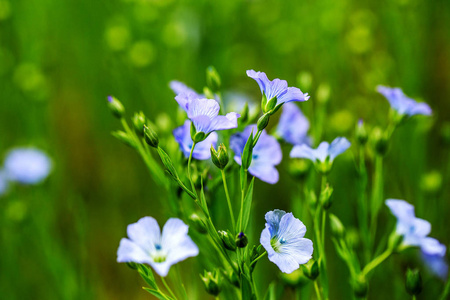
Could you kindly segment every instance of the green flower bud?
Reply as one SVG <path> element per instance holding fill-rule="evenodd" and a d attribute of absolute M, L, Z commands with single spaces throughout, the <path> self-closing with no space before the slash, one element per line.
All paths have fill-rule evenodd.
<path fill-rule="evenodd" d="M 207 136 L 206 135 L 204 132 L 197 132 L 197 129 L 195 127 L 193 121 L 191 124 L 190 132 L 191 138 L 193 142 L 198 143 L 206 139 Z"/>
<path fill-rule="evenodd" d="M 316 208 L 317 204 L 317 197 L 314 191 L 313 190 L 309 190 L 305 195 L 307 199 L 311 209 L 313 212 Z"/>
<path fill-rule="evenodd" d="M 267 114 L 262 115 L 257 122 L 257 128 L 260 132 L 261 131 L 266 128 L 269 122 L 270 116 L 270 115 L 266 113 Z"/>
<path fill-rule="evenodd" d="M 435 170 L 423 175 L 421 179 L 421 184 L 420 184 L 422 191 L 423 191 L 429 194 L 435 194 L 441 190 L 442 184 L 442 174 Z"/>
<path fill-rule="evenodd" d="M 318 262 L 311 258 L 306 264 L 301 265 L 301 268 L 305 276 L 309 278 L 310 280 L 314 280 L 318 277 L 319 273 L 319 266 Z"/>
<path fill-rule="evenodd" d="M 213 92 L 210 88 L 206 87 L 203 88 L 203 93 L 207 99 L 215 99 L 215 96 Z"/>
<path fill-rule="evenodd" d="M 305 179 L 309 171 L 311 165 L 310 162 L 305 159 L 295 159 L 290 161 L 288 169 L 290 175 L 295 178 L 301 180 Z"/>
<path fill-rule="evenodd" d="M 218 168 L 222 170 L 225 168 L 229 161 L 228 153 L 226 148 L 224 144 L 223 143 L 219 145 L 218 151 L 215 150 L 213 146 L 211 146 L 211 157 L 212 161 Z"/>
<path fill-rule="evenodd" d="M 237 247 L 242 248 L 246 247 L 248 243 L 248 239 L 246 235 L 242 232 L 238 233 L 235 240 Z"/>
<path fill-rule="evenodd" d="M 355 133 L 357 141 L 362 145 L 364 145 L 367 143 L 368 139 L 368 134 L 365 128 L 363 121 L 360 119 L 357 124 L 356 126 Z"/>
<path fill-rule="evenodd" d="M 310 90 L 311 86 L 312 86 L 313 78 L 310 72 L 302 72 L 298 74 L 297 79 L 298 84 L 301 89 L 306 91 Z"/>
<path fill-rule="evenodd" d="M 331 196 L 333 192 L 333 188 L 328 185 L 330 184 L 327 184 L 324 190 L 321 191 L 320 198 L 320 202 L 323 208 L 326 210 L 330 208 L 332 204 L 331 197 Z"/>
<path fill-rule="evenodd" d="M 353 278 L 351 283 L 354 293 L 356 297 L 364 298 L 367 294 L 368 288 L 368 284 L 364 276 L 363 275 L 359 275 L 357 278 Z"/>
<path fill-rule="evenodd" d="M 324 104 L 327 103 L 330 97 L 331 90 L 329 85 L 325 83 L 321 83 L 318 87 L 316 93 L 316 100 L 320 103 Z"/>
<path fill-rule="evenodd" d="M 231 270 L 231 271 L 226 272 L 225 270 L 223 273 L 229 281 L 230 283 L 239 288 L 240 286 L 240 281 L 238 276 L 235 272 Z"/>
<path fill-rule="evenodd" d="M 115 117 L 119 118 L 119 119 L 123 117 L 125 112 L 125 110 L 122 104 L 119 100 L 112 96 L 108 96 L 108 106 L 111 111 Z"/>
<path fill-rule="evenodd" d="M 341 221 L 340 221 L 338 217 L 333 214 L 330 213 L 329 216 L 330 222 L 330 226 L 332 234 L 339 239 L 344 237 L 345 235 L 345 228 Z"/>
<path fill-rule="evenodd" d="M 408 269 L 406 274 L 406 278 L 405 287 L 408 294 L 413 295 L 419 295 L 422 290 L 422 281 L 421 276 L 418 269 L 413 269 L 415 270 Z"/>
<path fill-rule="evenodd" d="M 206 234 L 207 232 L 207 228 L 205 223 L 204 222 L 197 214 L 194 213 L 189 216 L 190 225 L 191 224 L 193 228 L 197 230 L 198 232 L 202 234 Z"/>
<path fill-rule="evenodd" d="M 213 66 L 209 66 L 206 71 L 206 78 L 207 84 L 210 89 L 215 92 L 219 91 L 219 90 L 221 86 L 221 79 L 217 71 Z"/>
<path fill-rule="evenodd" d="M 133 124 L 135 132 L 140 136 L 142 137 L 144 136 L 144 132 L 143 128 L 146 122 L 146 118 L 143 112 L 142 111 L 138 113 L 135 113 L 132 119 Z"/>
<path fill-rule="evenodd" d="M 221 289 L 221 283 L 220 272 L 216 269 L 212 272 L 208 272 L 205 270 L 203 275 L 200 274 L 200 276 L 207 292 L 212 295 L 216 296 L 220 293 Z"/>
<path fill-rule="evenodd" d="M 157 134 L 156 133 L 153 129 L 152 126 L 148 127 L 149 126 L 144 125 L 144 135 L 146 143 L 150 146 L 156 148 L 158 148 L 159 143 L 159 139 Z"/>
<path fill-rule="evenodd" d="M 371 140 L 372 140 L 374 144 L 374 148 L 377 154 L 384 156 L 386 153 L 388 149 L 388 139 L 385 133 L 383 133 L 381 129 L 377 127 L 372 130 L 371 136 Z"/>
<path fill-rule="evenodd" d="M 112 135 L 123 143 L 132 148 L 136 148 L 135 141 L 131 138 L 128 135 L 128 134 L 122 131 L 115 131 L 110 133 L 112 134 Z"/>
<path fill-rule="evenodd" d="M 245 102 L 244 106 L 241 112 L 241 117 L 239 119 L 242 124 L 246 124 L 248 122 L 249 118 L 249 109 L 248 102 Z"/>
<path fill-rule="evenodd" d="M 137 264 L 133 262 L 127 262 L 126 265 L 130 268 L 134 270 L 137 270 L 138 268 L 138 264 Z"/>
<path fill-rule="evenodd" d="M 225 248 L 231 251 L 235 251 L 236 249 L 236 243 L 234 238 L 229 230 L 225 231 L 218 231 L 218 233 L 220 237 Z"/>
<path fill-rule="evenodd" d="M 242 163 L 242 167 L 246 170 L 250 167 L 252 160 L 253 144 L 254 140 L 253 132 L 252 132 L 247 141 L 244 148 L 242 155 L 242 160 L 241 158 Z"/>

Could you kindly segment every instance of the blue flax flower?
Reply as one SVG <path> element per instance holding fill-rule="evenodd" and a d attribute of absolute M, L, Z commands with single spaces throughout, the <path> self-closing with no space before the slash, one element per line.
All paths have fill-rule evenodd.
<path fill-rule="evenodd" d="M 265 214 L 266 221 L 265 228 L 261 233 L 260 242 L 267 252 L 269 260 L 276 264 L 283 273 L 291 273 L 299 268 L 300 265 L 306 263 L 311 259 L 313 251 L 313 244 L 311 240 L 304 238 L 306 231 L 305 225 L 298 219 L 294 217 L 292 213 L 287 213 L 282 210 L 276 209 Z"/>
<path fill-rule="evenodd" d="M 141 264 L 145 263 L 150 265 L 160 276 L 165 277 L 168 273 L 171 266 L 190 257 L 197 256 L 199 252 L 198 248 L 188 235 L 188 227 L 182 220 L 175 218 L 169 219 L 164 226 L 161 234 L 160 228 L 156 220 L 151 217 L 145 217 L 140 219 L 137 223 L 130 224 L 127 229 L 128 238 L 122 238 L 117 253 L 117 262 L 132 262 Z"/>
<path fill-rule="evenodd" d="M 256 145 L 253 149 L 252 156 L 252 161 L 248 170 L 250 174 L 260 179 L 261 180 L 274 185 L 279 179 L 279 175 L 275 166 L 281 162 L 282 158 L 282 153 L 280 145 L 275 138 L 267 134 L 265 130 L 263 130 L 259 139 Z M 246 143 L 253 129 L 254 134 L 257 130 L 257 125 L 248 125 L 242 133 L 237 133 L 230 137 L 230 147 L 235 153 L 234 160 L 241 166 L 241 157 Z"/>
<path fill-rule="evenodd" d="M 431 270 L 438 276 L 444 279 L 447 275 L 448 271 L 448 266 L 445 260 L 446 247 L 437 240 L 428 236 L 431 230 L 431 225 L 428 221 L 415 217 L 414 206 L 403 200 L 393 199 L 386 200 L 386 204 L 390 209 L 392 213 L 397 219 L 396 233 L 403 236 L 403 246 L 416 246 L 421 248 L 423 259 Z"/>
<path fill-rule="evenodd" d="M 346 138 L 342 137 L 338 137 L 330 144 L 327 142 L 323 142 L 319 144 L 318 148 L 314 149 L 305 144 L 300 145 L 296 145 L 291 151 L 290 156 L 293 158 L 305 158 L 310 160 L 314 162 L 318 161 L 324 163 L 328 159 L 330 163 L 339 155 L 344 152 L 349 148 L 351 144 Z"/>
<path fill-rule="evenodd" d="M 190 101 L 186 103 L 186 110 L 189 118 L 193 123 L 197 132 L 202 132 L 206 134 L 206 135 L 213 131 L 224 130 L 228 129 L 237 128 L 237 119 L 241 116 L 237 113 L 231 112 L 224 116 L 219 114 L 220 106 L 216 100 L 208 99 L 202 99 L 190 97 Z"/>
<path fill-rule="evenodd" d="M 385 97 L 389 102 L 391 107 L 401 115 L 406 115 L 410 116 L 417 115 L 426 115 L 428 116 L 432 114 L 432 111 L 428 104 L 424 103 L 417 102 L 414 100 L 406 96 L 400 88 L 392 88 L 381 85 L 377 87 L 377 91 Z"/>
<path fill-rule="evenodd" d="M 197 97 L 201 97 L 201 95 L 197 94 L 196 91 L 186 85 L 182 82 L 174 80 L 169 83 L 170 88 L 171 88 L 176 95 L 179 95 L 184 93 L 189 94 L 189 93 L 199 96 Z"/>
<path fill-rule="evenodd" d="M 190 154 L 192 148 L 193 142 L 190 133 L 191 122 L 187 119 L 183 125 L 173 130 L 173 134 L 180 147 L 186 158 L 188 158 Z M 212 132 L 206 139 L 196 144 L 193 153 L 193 158 L 200 160 L 205 160 L 210 158 L 211 154 L 210 149 L 212 145 L 215 149 L 217 144 L 218 136 L 216 132 Z"/>
<path fill-rule="evenodd" d="M 258 84 L 260 88 L 262 94 L 266 97 L 267 101 L 269 101 L 274 98 L 276 98 L 276 102 L 275 109 L 287 102 L 296 101 L 306 101 L 310 98 L 307 93 L 303 93 L 299 88 L 293 87 L 288 87 L 287 80 L 275 79 L 270 81 L 264 72 L 257 72 L 253 70 L 247 70 L 247 76 L 254 79 Z"/>
<path fill-rule="evenodd" d="M 40 183 L 47 178 L 51 170 L 52 166 L 51 160 L 49 158 L 46 154 L 39 150 L 34 148 L 17 148 L 12 150 L 7 154 L 4 165 L 4 170 L 7 177 L 12 181 L 16 181 L 23 184 L 36 184 Z"/>
<path fill-rule="evenodd" d="M 310 139 L 307 134 L 310 124 L 308 120 L 297 106 L 295 103 L 286 103 L 283 107 L 279 122 L 276 129 L 276 134 L 282 138 L 287 142 L 294 145 L 310 144 Z"/>

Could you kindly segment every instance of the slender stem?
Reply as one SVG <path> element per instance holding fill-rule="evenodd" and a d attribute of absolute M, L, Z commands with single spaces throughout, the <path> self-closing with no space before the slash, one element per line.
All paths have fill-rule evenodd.
<path fill-rule="evenodd" d="M 243 229 L 243 209 L 245 197 L 245 191 L 247 188 L 247 182 L 248 170 L 245 170 L 244 175 L 245 176 L 244 181 L 244 186 L 241 192 L 241 196 L 240 213 L 240 218 L 239 223 L 240 221 L 239 227 L 239 231 L 242 231 Z"/>
<path fill-rule="evenodd" d="M 193 142 L 188 160 L 188 177 L 191 184 L 192 192 L 193 192 L 197 195 L 194 183 L 191 176 L 191 162 L 193 154 L 194 149 L 196 144 L 197 143 Z"/>
<path fill-rule="evenodd" d="M 368 264 L 365 266 L 362 272 L 362 275 L 365 276 L 371 271 L 388 258 L 392 253 L 392 249 L 389 248 L 384 251 L 384 252 L 374 259 Z"/>
<path fill-rule="evenodd" d="M 322 299 L 319 287 L 317 281 L 318 280 L 314 280 L 314 287 L 316 292 L 317 298 L 318 300 L 322 300 Z"/>
<path fill-rule="evenodd" d="M 232 223 L 233 232 L 234 234 L 236 233 L 235 226 L 236 226 L 235 219 L 232 207 L 231 201 L 228 190 L 225 173 L 224 170 L 221 170 L 222 178 L 225 192 L 228 206 L 229 211 Z"/>
<path fill-rule="evenodd" d="M 364 263 L 368 263 L 370 259 L 370 237 L 368 223 L 368 214 L 366 193 L 367 183 L 367 172 L 365 164 L 365 150 L 363 145 L 360 145 L 359 150 L 360 153 L 359 158 L 359 176 L 358 197 L 359 203 L 358 207 L 359 211 L 358 215 L 361 232 L 362 240 L 364 248 Z"/>
<path fill-rule="evenodd" d="M 251 263 L 252 264 L 256 262 L 267 254 L 267 253 L 265 250 L 261 255 L 254 259 Z"/>
<path fill-rule="evenodd" d="M 173 298 L 173 299 L 177 299 L 177 298 L 173 292 L 170 288 L 166 281 L 165 281 L 164 277 L 161 277 L 161 280 L 168 291 Z"/>
<path fill-rule="evenodd" d="M 450 279 L 447 279 L 447 282 L 440 298 L 440 300 L 444 300 L 447 299 L 447 298 L 450 293 Z"/>
<path fill-rule="evenodd" d="M 320 252 L 320 259 L 321 261 L 319 265 L 321 269 L 320 272 L 322 274 L 321 279 L 321 283 L 323 291 L 324 298 L 327 300 L 328 298 L 328 282 L 326 262 L 325 241 L 326 210 L 319 203 L 319 207 L 321 207 L 321 211 L 317 212 L 318 214 L 317 219 L 317 227 L 319 224 L 319 219 L 321 215 L 322 220 L 322 224 L 320 230 L 320 242 L 319 244 L 321 249 Z M 320 196 L 325 189 L 327 184 L 327 176 L 322 174 L 321 183 L 321 190 L 319 196 L 320 200 Z"/>
<path fill-rule="evenodd" d="M 374 241 L 376 236 L 377 224 L 377 220 L 378 214 L 382 204 L 383 192 L 383 157 L 380 155 L 376 155 L 375 160 L 375 168 L 373 180 L 372 192 L 372 196 L 371 203 L 372 201 L 371 214 L 371 232 L 370 236 L 371 238 L 371 242 L 370 246 L 373 247 Z"/>

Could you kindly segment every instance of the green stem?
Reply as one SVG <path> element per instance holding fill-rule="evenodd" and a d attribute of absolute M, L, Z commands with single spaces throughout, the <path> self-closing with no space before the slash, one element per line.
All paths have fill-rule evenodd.
<path fill-rule="evenodd" d="M 161 280 L 168 291 L 173 298 L 173 299 L 177 299 L 177 298 L 173 292 L 170 288 L 166 281 L 165 281 L 164 277 L 161 277 Z"/>
<path fill-rule="evenodd" d="M 244 175 L 244 184 L 243 188 L 241 192 L 241 197 L 240 212 L 240 216 L 239 223 L 240 221 L 239 227 L 239 231 L 240 233 L 243 229 L 243 209 L 245 197 L 245 191 L 247 187 L 247 184 L 248 170 L 245 170 Z"/>
<path fill-rule="evenodd" d="M 194 149 L 196 144 L 197 143 L 193 142 L 188 160 L 188 177 L 191 184 L 192 192 L 196 194 L 197 196 L 197 194 L 194 183 L 191 176 L 191 162 L 193 154 Z M 198 200 L 198 197 L 197 198 Z"/>
<path fill-rule="evenodd" d="M 450 279 L 447 279 L 447 282 L 440 298 L 440 300 L 444 300 L 447 299 L 447 298 L 450 293 Z"/>
<path fill-rule="evenodd" d="M 374 259 L 368 264 L 365 266 L 362 272 L 362 275 L 365 276 L 375 268 L 389 257 L 392 253 L 392 249 L 389 248 L 384 251 L 384 252 Z"/>
<path fill-rule="evenodd" d="M 383 157 L 377 154 L 375 158 L 375 168 L 373 180 L 372 192 L 371 205 L 372 203 L 371 212 L 371 235 L 370 233 L 371 241 L 370 246 L 373 247 L 376 235 L 377 225 L 377 220 L 378 214 L 382 204 L 383 192 Z"/>
<path fill-rule="evenodd" d="M 264 257 L 267 253 L 265 250 L 261 255 L 254 259 L 251 263 L 252 264 L 256 262 L 260 259 Z"/>
<path fill-rule="evenodd" d="M 236 233 L 235 226 L 236 226 L 235 219 L 232 207 L 231 201 L 228 190 L 225 173 L 224 170 L 221 170 L 222 178 L 225 192 L 228 206 L 229 211 L 232 223 L 233 232 L 234 234 Z"/>
<path fill-rule="evenodd" d="M 320 291 L 317 281 L 318 280 L 314 280 L 314 286 L 317 297 L 318 300 L 322 300 L 322 299 Z"/>
<path fill-rule="evenodd" d="M 367 182 L 367 172 L 365 164 L 365 150 L 363 145 L 360 145 L 359 165 L 359 174 L 358 199 L 359 203 L 358 207 L 359 211 L 358 215 L 359 219 L 359 223 L 361 231 L 362 240 L 364 248 L 364 263 L 368 263 L 370 259 L 370 237 L 368 223 L 368 214 L 366 194 Z"/>

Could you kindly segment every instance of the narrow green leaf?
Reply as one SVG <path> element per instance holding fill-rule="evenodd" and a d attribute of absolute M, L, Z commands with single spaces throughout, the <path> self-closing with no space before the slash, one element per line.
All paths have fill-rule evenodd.
<path fill-rule="evenodd" d="M 246 196 L 244 200 L 243 210 L 244 210 L 242 215 L 243 217 L 243 226 L 242 230 L 244 233 L 247 227 L 250 216 L 252 203 L 253 190 L 254 182 L 255 178 L 253 177 L 249 186 Z"/>
<path fill-rule="evenodd" d="M 276 300 L 276 292 L 275 290 L 276 286 L 276 282 L 274 281 L 272 281 L 269 286 L 265 295 L 264 300 Z"/>
<path fill-rule="evenodd" d="M 154 296 L 161 300 L 165 300 L 169 299 L 173 300 L 173 298 L 167 296 L 161 293 L 160 291 L 152 289 L 145 287 L 142 288 Z"/>
<path fill-rule="evenodd" d="M 242 299 L 253 299 L 253 295 L 251 283 L 249 278 L 245 274 L 241 274 L 241 285 L 242 289 L 241 290 L 242 294 Z"/>

